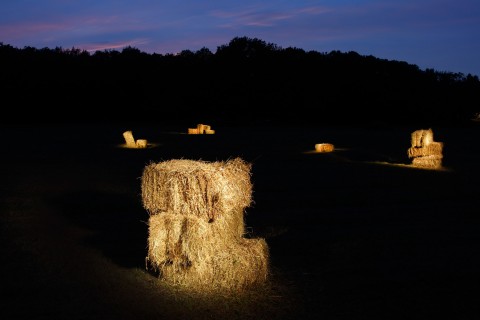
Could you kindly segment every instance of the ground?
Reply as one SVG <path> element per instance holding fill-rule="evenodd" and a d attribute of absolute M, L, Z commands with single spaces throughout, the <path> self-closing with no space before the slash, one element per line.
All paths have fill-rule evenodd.
<path fill-rule="evenodd" d="M 3 149 L 1 159 L 2 188 L 0 197 L 1 313 L 7 319 L 253 319 L 403 319 L 448 314 L 457 319 L 471 319 L 480 317 L 478 288 L 480 260 L 479 176 L 480 126 L 433 128 L 434 140 L 445 143 L 442 170 L 413 169 L 407 156 L 412 131 L 423 128 L 404 127 L 380 128 L 344 127 L 216 127 L 213 135 L 187 135 L 187 128 L 171 126 L 77 125 L 2 126 Z M 141 204 L 140 179 L 143 169 L 148 163 L 179 158 L 210 161 L 225 160 L 238 156 L 252 164 L 253 202 L 246 210 L 245 220 L 250 237 L 264 237 L 269 246 L 271 275 L 265 286 L 233 294 L 206 296 L 167 286 L 145 267 L 148 231 L 148 214 Z M 131 129 L 136 139 L 148 139 L 149 147 L 145 149 L 125 149 L 122 133 Z M 335 150 L 329 153 L 314 153 L 316 143 L 333 143 Z"/>

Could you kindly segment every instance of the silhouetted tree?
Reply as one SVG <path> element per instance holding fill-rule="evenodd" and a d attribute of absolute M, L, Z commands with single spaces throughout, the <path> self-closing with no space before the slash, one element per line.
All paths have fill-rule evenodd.
<path fill-rule="evenodd" d="M 128 45 L 120 51 L 112 50 L 97 51 L 92 54 L 74 47 L 70 49 L 25 47 L 21 49 L 0 42 L 0 84 L 4 101 L 16 101 L 16 107 L 8 120 L 29 121 L 151 121 L 180 122 L 189 125 L 202 119 L 215 119 L 216 124 L 254 123 L 341 124 L 395 123 L 402 124 L 466 123 L 478 112 L 480 83 L 477 75 L 440 71 L 432 69 L 421 70 L 418 66 L 402 61 L 380 59 L 370 55 L 364 56 L 354 51 L 344 52 L 336 50 L 329 52 L 306 51 L 299 48 L 289 47 L 285 49 L 257 38 L 235 37 L 227 44 L 219 46 L 214 54 L 206 46 L 197 51 L 183 50 L 178 54 L 148 54 Z"/>

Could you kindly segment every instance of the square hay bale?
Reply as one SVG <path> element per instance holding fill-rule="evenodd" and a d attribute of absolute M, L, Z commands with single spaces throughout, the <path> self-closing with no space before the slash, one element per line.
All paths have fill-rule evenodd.
<path fill-rule="evenodd" d="M 428 156 L 436 156 L 441 158 L 442 156 L 443 148 L 443 144 L 442 142 L 438 142 L 432 141 L 434 142 L 430 142 L 428 145 L 421 147 L 413 147 L 409 148 L 407 152 L 409 158 L 423 157 Z"/>
<path fill-rule="evenodd" d="M 147 146 L 148 144 L 146 139 L 138 139 L 136 142 L 136 147 L 139 148 L 147 148 Z"/>
<path fill-rule="evenodd" d="M 208 292 L 221 290 L 234 291 L 242 290 L 267 281 L 269 270 L 269 249 L 264 239 L 249 239 L 239 238 L 234 240 L 223 237 L 219 229 L 213 230 L 211 224 L 193 215 L 180 215 L 172 213 L 164 213 L 157 215 L 150 216 L 149 221 L 148 255 L 147 260 L 150 267 L 159 272 L 161 279 L 173 285 L 180 285 L 195 291 Z"/>
<path fill-rule="evenodd" d="M 329 143 L 318 143 L 320 144 L 315 144 L 315 150 L 318 152 L 333 152 L 334 150 L 334 145 Z"/>
<path fill-rule="evenodd" d="M 136 144 L 133 136 L 132 131 L 126 131 L 122 133 L 125 140 L 127 147 L 131 148 L 135 148 L 136 146 Z"/>
<path fill-rule="evenodd" d="M 206 125 L 202 124 L 197 124 L 197 129 L 199 134 L 203 134 L 205 129 Z"/>
<path fill-rule="evenodd" d="M 210 125 L 201 124 L 197 124 L 197 127 L 195 128 L 189 128 L 188 131 L 189 134 L 214 134 L 215 132 L 216 131 L 212 130 Z"/>
<path fill-rule="evenodd" d="M 181 214 L 191 214 L 213 220 L 226 213 L 238 208 L 244 209 L 252 204 L 251 165 L 239 158 L 226 161 L 208 162 L 199 160 L 175 159 L 147 165 L 144 169 L 141 180 L 141 190 L 143 206 L 151 215 L 169 211 Z"/>
<path fill-rule="evenodd" d="M 433 142 L 433 132 L 431 128 L 426 130 L 422 129 L 414 131 L 411 135 L 411 146 L 412 148 L 419 147 L 423 147 L 427 146 L 431 143 Z"/>
<path fill-rule="evenodd" d="M 441 157 L 434 155 L 428 155 L 430 156 L 418 157 L 414 158 L 412 161 L 412 165 L 416 167 L 423 168 L 425 168 L 438 169 L 442 167 L 442 157 Z"/>

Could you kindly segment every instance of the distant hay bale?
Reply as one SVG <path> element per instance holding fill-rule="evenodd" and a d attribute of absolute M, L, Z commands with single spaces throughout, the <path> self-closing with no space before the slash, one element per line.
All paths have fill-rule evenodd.
<path fill-rule="evenodd" d="M 431 128 L 427 130 L 418 130 L 414 131 L 411 135 L 411 148 L 408 149 L 407 152 L 409 158 L 413 158 L 412 163 L 413 166 L 423 168 L 434 168 L 436 169 L 442 167 L 443 149 L 443 142 L 435 142 L 433 139 L 433 132 Z"/>
<path fill-rule="evenodd" d="M 197 127 L 195 128 L 188 128 L 188 134 L 214 134 L 215 132 L 216 131 L 212 130 L 210 125 L 201 124 L 197 124 Z"/>
<path fill-rule="evenodd" d="M 161 277 L 168 283 L 184 285 L 194 290 L 206 291 L 219 289 L 238 290 L 267 280 L 269 264 L 269 254 L 266 242 L 262 239 L 245 239 L 244 211 L 251 203 L 252 185 L 250 181 L 251 165 L 239 158 L 226 161 L 210 162 L 180 159 L 165 161 L 148 165 L 144 168 L 141 187 L 144 208 L 149 212 L 148 264 L 160 273 Z"/>
<path fill-rule="evenodd" d="M 412 147 L 408 149 L 408 157 L 411 158 L 421 157 L 434 155 L 437 156 L 442 157 L 443 146 L 443 142 L 438 142 L 432 141 L 434 142 L 430 142 L 428 145 L 421 147 Z"/>
<path fill-rule="evenodd" d="M 435 155 L 431 155 L 429 156 L 425 156 L 414 158 L 412 161 L 412 165 L 416 167 L 427 168 L 437 169 L 442 167 L 442 158 Z"/>
<path fill-rule="evenodd" d="M 432 129 L 420 129 L 422 130 L 417 130 L 412 133 L 411 136 L 411 146 L 412 148 L 417 147 L 423 147 L 427 146 L 431 143 L 433 142 L 433 133 Z"/>
<path fill-rule="evenodd" d="M 136 142 L 136 147 L 139 148 L 146 148 L 147 146 L 147 140 L 143 139 L 138 139 Z"/>
<path fill-rule="evenodd" d="M 136 146 L 136 144 L 133 136 L 132 131 L 126 131 L 122 133 L 125 140 L 127 147 L 131 148 L 135 148 Z"/>
<path fill-rule="evenodd" d="M 264 239 L 249 239 L 239 238 L 234 241 L 224 236 L 220 229 L 211 229 L 215 223 L 209 223 L 193 215 L 181 215 L 169 213 L 150 216 L 149 221 L 148 255 L 147 260 L 151 267 L 159 272 L 162 279 L 168 283 L 185 286 L 193 290 L 204 292 L 219 290 L 229 290 L 238 291 L 265 282 L 269 273 L 269 249 Z"/>
<path fill-rule="evenodd" d="M 320 144 L 315 144 L 315 150 L 318 152 L 330 152 L 334 151 L 334 145 L 329 143 L 318 143 Z"/>
<path fill-rule="evenodd" d="M 197 129 L 199 134 L 203 134 L 205 129 L 206 129 L 207 126 L 203 124 L 197 124 Z M 209 125 L 208 128 L 210 129 Z"/>

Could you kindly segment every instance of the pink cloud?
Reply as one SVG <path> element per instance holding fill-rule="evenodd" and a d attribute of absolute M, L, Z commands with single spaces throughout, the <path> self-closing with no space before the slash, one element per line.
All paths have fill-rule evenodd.
<path fill-rule="evenodd" d="M 94 43 L 88 43 L 80 44 L 76 47 L 86 51 L 91 52 L 109 50 L 115 50 L 120 51 L 124 48 L 129 46 L 131 47 L 138 48 L 150 42 L 146 39 L 138 39 L 119 41 L 114 42 Z"/>
<path fill-rule="evenodd" d="M 277 11 L 269 12 L 258 7 L 252 7 L 243 11 L 214 11 L 210 14 L 216 18 L 225 19 L 230 19 L 231 23 L 223 24 L 224 27 L 229 26 L 229 27 L 250 26 L 259 26 L 268 27 L 276 25 L 280 21 L 285 21 L 289 20 L 300 19 L 305 15 L 314 15 L 323 14 L 331 11 L 330 9 L 323 7 L 309 7 L 297 9 L 289 11 Z"/>
<path fill-rule="evenodd" d="M 2 26 L 0 29 L 0 37 L 7 40 L 20 38 L 29 37 L 36 34 L 47 33 L 61 31 L 65 30 L 68 26 L 68 24 L 60 23 L 52 23 L 41 22 L 37 23 L 26 23 Z"/>

